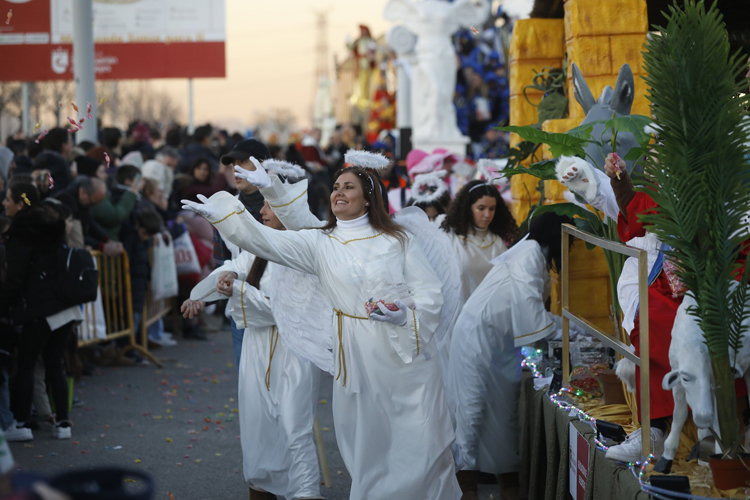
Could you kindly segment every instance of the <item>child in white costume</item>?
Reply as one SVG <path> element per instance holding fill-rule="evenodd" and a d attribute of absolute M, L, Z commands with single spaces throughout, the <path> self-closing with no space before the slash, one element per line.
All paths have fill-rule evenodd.
<path fill-rule="evenodd" d="M 351 499 L 386 500 L 401 498 L 416 500 L 457 500 L 461 497 L 450 448 L 454 436 L 443 391 L 441 371 L 434 342 L 430 341 L 438 326 L 443 304 L 442 285 L 413 236 L 390 220 L 375 175 L 357 167 L 337 173 L 333 190 L 330 228 L 285 232 L 270 231 L 242 213 L 242 208 L 226 193 L 218 193 L 201 204 L 185 203 L 186 207 L 206 217 L 223 235 L 243 248 L 272 261 L 318 277 L 326 298 L 336 310 L 336 321 L 331 326 L 337 378 L 334 388 L 333 409 L 339 450 L 352 478 Z M 381 306 L 369 316 L 364 304 L 371 298 L 395 303 L 395 310 Z M 388 285 L 404 283 L 409 296 L 397 295 Z"/>
<path fill-rule="evenodd" d="M 227 309 L 237 326 L 245 329 L 239 369 L 239 418 L 245 480 L 250 484 L 250 500 L 270 498 L 268 493 L 287 499 L 320 498 L 320 481 L 316 449 L 313 437 L 313 426 L 321 371 L 310 362 L 295 355 L 280 336 L 269 298 L 275 271 L 280 267 L 257 258 L 248 252 L 241 252 L 197 285 L 191 292 L 191 298 L 182 309 L 190 310 L 199 301 L 211 301 L 229 298 Z M 265 224 L 276 229 L 284 228 L 267 205 L 261 211 Z"/>

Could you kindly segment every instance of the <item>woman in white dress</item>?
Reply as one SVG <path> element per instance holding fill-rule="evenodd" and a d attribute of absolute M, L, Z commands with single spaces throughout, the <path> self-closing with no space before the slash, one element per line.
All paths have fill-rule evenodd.
<path fill-rule="evenodd" d="M 192 290 L 191 299 L 183 305 L 183 311 L 187 316 L 195 312 L 201 301 L 209 301 L 229 298 L 227 310 L 238 326 L 245 329 L 240 361 L 238 395 L 239 403 L 240 435 L 243 452 L 244 476 L 250 487 L 250 500 L 270 500 L 277 496 L 288 500 L 320 498 L 320 481 L 316 448 L 313 438 L 313 426 L 321 371 L 310 362 L 295 355 L 280 336 L 269 298 L 274 272 L 278 267 L 247 252 L 242 252 L 219 268 Z M 283 226 L 266 203 L 260 212 L 265 226 L 282 231 Z"/>
<path fill-rule="evenodd" d="M 444 396 L 440 366 L 435 345 L 430 339 L 437 328 L 443 301 L 440 282 L 419 245 L 408 232 L 389 217 L 376 176 L 363 168 L 353 167 L 335 173 L 328 224 L 320 229 L 278 232 L 265 227 L 244 213 L 244 208 L 227 193 L 218 193 L 200 203 L 185 202 L 185 207 L 204 216 L 229 240 L 259 257 L 318 277 L 327 299 L 333 306 L 336 318 L 331 326 L 336 367 L 333 402 L 336 436 L 342 457 L 352 478 L 351 499 L 386 500 L 405 498 L 412 500 L 457 500 L 461 497 L 451 451 L 454 434 Z M 387 302 L 368 315 L 367 302 Z"/>
<path fill-rule="evenodd" d="M 492 267 L 491 260 L 503 253 L 515 239 L 518 229 L 513 217 L 498 191 L 493 185 L 484 181 L 475 180 L 464 185 L 456 196 L 440 226 L 450 237 L 460 265 L 464 300 L 468 299 L 471 294 L 481 282 Z"/>
<path fill-rule="evenodd" d="M 502 499 L 517 499 L 517 473 L 520 465 L 518 409 L 521 375 L 521 347 L 556 334 L 562 319 L 544 309 L 550 286 L 549 269 L 560 269 L 561 249 L 561 224 L 573 220 L 553 213 L 545 213 L 533 220 L 529 236 L 502 255 L 465 304 L 454 328 L 450 349 L 449 373 L 451 398 L 455 403 L 456 437 L 465 466 L 457 475 L 466 500 L 476 500 L 479 471 L 498 475 Z"/>

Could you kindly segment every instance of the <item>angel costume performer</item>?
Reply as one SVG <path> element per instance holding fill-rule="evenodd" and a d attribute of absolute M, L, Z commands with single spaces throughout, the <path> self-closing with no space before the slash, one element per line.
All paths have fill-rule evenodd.
<path fill-rule="evenodd" d="M 545 338 L 557 330 L 555 317 L 544 308 L 545 296 L 549 294 L 549 274 L 542 249 L 536 241 L 527 239 L 518 243 L 511 249 L 504 253 L 464 305 L 453 332 L 449 365 L 449 400 L 455 403 L 456 436 L 467 470 L 479 470 L 487 473 L 500 474 L 518 471 L 520 460 L 518 445 L 519 428 L 517 407 L 520 391 L 521 369 L 520 347 Z"/>
<path fill-rule="evenodd" d="M 192 207 L 204 216 L 228 239 L 249 252 L 277 263 L 318 277 L 327 300 L 333 307 L 335 318 L 330 325 L 337 373 L 333 397 L 336 436 L 342 457 L 352 478 L 351 499 L 386 500 L 401 498 L 432 500 L 458 500 L 462 496 L 457 481 L 451 447 L 454 435 L 443 391 L 441 370 L 432 336 L 437 331 L 443 306 L 442 285 L 413 235 L 408 233 L 404 243 L 377 231 L 369 223 L 369 213 L 355 220 L 341 221 L 329 233 L 316 229 L 279 232 L 265 227 L 246 214 L 243 206 L 226 192 L 214 194 L 204 205 Z M 370 298 L 381 296 L 383 281 L 405 284 L 415 309 L 407 309 L 405 326 L 370 321 L 364 305 Z M 277 210 L 285 204 L 266 199 L 288 229 L 292 228 Z M 297 194 L 287 205 L 303 197 Z M 330 307 L 321 299 L 321 309 Z"/>
<path fill-rule="evenodd" d="M 220 272 L 229 271 L 237 273 L 227 308 L 238 327 L 245 329 L 241 354 L 238 391 L 240 430 L 245 480 L 255 489 L 266 491 L 289 500 L 300 498 L 320 498 L 320 480 L 313 429 L 320 376 L 320 370 L 310 362 L 295 355 L 280 336 L 268 296 L 276 275 L 287 270 L 270 263 L 261 277 L 259 289 L 247 284 L 246 279 L 255 257 L 246 251 L 218 268 L 191 291 L 191 300 L 215 301 L 228 298 L 216 292 L 216 283 Z M 295 280 L 286 286 L 294 287 Z"/>

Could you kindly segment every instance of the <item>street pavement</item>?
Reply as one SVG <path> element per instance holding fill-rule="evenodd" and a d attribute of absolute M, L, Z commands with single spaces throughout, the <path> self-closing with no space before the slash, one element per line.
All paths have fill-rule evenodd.
<path fill-rule="evenodd" d="M 178 346 L 153 351 L 162 361 L 164 366 L 103 367 L 97 369 L 93 376 L 85 377 L 75 387 L 76 394 L 84 403 L 71 411 L 73 438 L 68 441 L 53 440 L 49 424 L 34 432 L 34 440 L 26 443 L 9 443 L 15 460 L 24 469 L 50 476 L 78 468 L 88 468 L 110 465 L 146 472 L 156 479 L 155 500 L 193 500 L 244 499 L 249 495 L 243 475 L 237 406 L 237 369 L 235 365 L 230 331 L 226 329 L 209 335 L 209 342 L 180 341 Z M 320 487 L 325 500 L 347 500 L 351 481 L 337 448 L 331 411 L 332 376 L 323 374 L 319 397 L 318 414 L 332 477 L 332 488 Z M 481 499 L 498 498 L 495 487 L 483 486 Z"/>

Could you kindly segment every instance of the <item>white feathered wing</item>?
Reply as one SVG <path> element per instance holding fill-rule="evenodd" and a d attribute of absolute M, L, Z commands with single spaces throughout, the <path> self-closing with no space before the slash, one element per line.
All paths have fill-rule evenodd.
<path fill-rule="evenodd" d="M 270 300 L 272 312 L 277 324 L 279 334 L 285 343 L 296 355 L 313 363 L 321 369 L 331 374 L 334 374 L 334 360 L 332 348 L 333 308 L 326 299 L 319 280 L 316 276 L 271 263 L 268 264 L 273 267 L 273 278 L 270 290 Z"/>
<path fill-rule="evenodd" d="M 462 301 L 461 290 L 460 270 L 457 258 L 447 235 L 436 225 L 430 222 L 425 212 L 416 207 L 407 207 L 394 214 L 395 221 L 406 228 L 415 238 L 420 245 L 435 273 L 442 283 L 443 305 L 441 311 L 439 325 L 433 336 L 439 343 L 446 334 L 452 331 L 459 314 Z"/>

